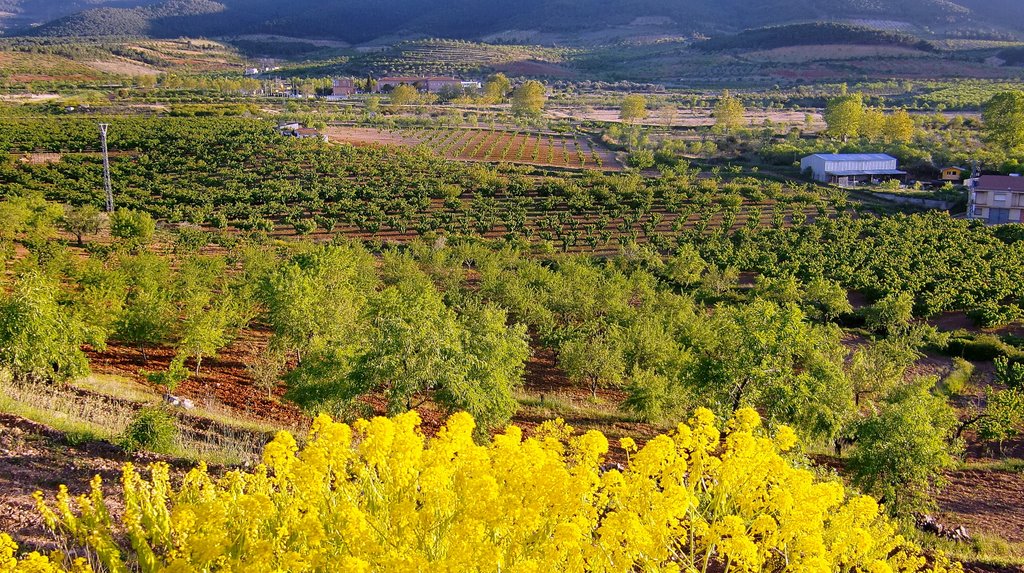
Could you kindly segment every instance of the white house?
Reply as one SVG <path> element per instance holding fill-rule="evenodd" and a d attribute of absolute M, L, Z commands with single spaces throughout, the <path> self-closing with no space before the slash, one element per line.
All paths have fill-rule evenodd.
<path fill-rule="evenodd" d="M 801 172 L 810 171 L 816 181 L 847 187 L 863 183 L 879 182 L 891 179 L 903 179 L 907 173 L 897 169 L 897 159 L 886 154 L 814 154 L 801 159 Z"/>

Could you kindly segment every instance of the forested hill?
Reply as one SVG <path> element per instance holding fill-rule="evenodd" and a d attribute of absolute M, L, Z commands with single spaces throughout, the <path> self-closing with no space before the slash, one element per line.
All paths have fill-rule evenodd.
<path fill-rule="evenodd" d="M 799 22 L 827 20 L 857 20 L 885 28 L 963 33 L 991 32 L 1012 34 L 1024 27 L 1024 11 L 1019 0 L 735 0 L 522 0 L 515 2 L 495 0 L 247 0 L 0 0 L 0 13 L 6 13 L 8 33 L 27 33 L 39 35 L 81 35 L 224 36 L 265 33 L 310 38 L 325 38 L 361 43 L 384 37 L 419 35 L 473 39 L 510 30 L 560 34 L 567 38 L 617 27 L 656 27 L 666 32 L 715 34 L 736 32 L 749 28 Z"/>

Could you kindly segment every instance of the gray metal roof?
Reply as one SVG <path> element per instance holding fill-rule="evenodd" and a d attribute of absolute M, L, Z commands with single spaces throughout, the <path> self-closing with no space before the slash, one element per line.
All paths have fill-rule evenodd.
<path fill-rule="evenodd" d="M 857 161 L 861 162 L 866 161 L 895 161 L 895 158 L 887 154 L 813 154 L 812 157 L 818 157 L 828 161 Z"/>
<path fill-rule="evenodd" d="M 828 171 L 825 173 L 829 175 L 840 176 L 872 175 L 905 175 L 907 172 L 893 169 L 883 169 L 879 170 L 850 170 Z"/>

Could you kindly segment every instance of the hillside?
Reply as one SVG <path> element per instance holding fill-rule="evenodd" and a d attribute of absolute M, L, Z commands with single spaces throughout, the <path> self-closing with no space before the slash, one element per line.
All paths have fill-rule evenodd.
<path fill-rule="evenodd" d="M 930 44 L 906 33 L 835 23 L 821 22 L 768 27 L 744 31 L 736 35 L 720 36 L 695 44 L 697 48 L 706 51 L 716 51 L 736 49 L 770 49 L 790 46 L 839 44 L 899 46 L 924 50 L 934 49 Z"/>
<path fill-rule="evenodd" d="M 502 32 L 544 33 L 568 41 L 594 31 L 613 29 L 625 35 L 735 33 L 743 29 L 813 20 L 844 20 L 889 29 L 946 32 L 958 35 L 987 34 L 1015 34 L 1024 20 L 1024 9 L 1012 0 L 816 0 L 769 0 L 752 6 L 745 0 L 682 0 L 670 3 L 659 0 L 630 0 L 622 3 L 609 0 L 524 0 L 514 4 L 489 0 L 354 0 L 347 2 L 319 0 L 295 0 L 285 4 L 272 0 L 169 0 L 155 4 L 144 0 L 127 1 L 99 0 L 62 3 L 48 1 L 0 0 L 0 12 L 16 13 L 18 22 L 48 22 L 32 28 L 23 27 L 17 32 L 36 35 L 149 35 L 167 37 L 182 35 L 227 36 L 245 34 L 275 34 L 306 38 L 326 38 L 364 44 L 382 37 L 428 36 L 475 39 Z"/>

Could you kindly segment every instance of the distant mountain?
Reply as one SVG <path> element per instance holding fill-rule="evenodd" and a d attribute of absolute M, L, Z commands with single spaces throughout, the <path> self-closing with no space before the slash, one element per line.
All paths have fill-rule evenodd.
<path fill-rule="evenodd" d="M 952 32 L 961 35 L 977 32 L 1015 34 L 1024 27 L 1024 3 L 1020 0 L 729 0 L 455 0 L 169 0 L 158 2 L 143 0 L 0 0 L 0 12 L 16 13 L 19 22 L 37 22 L 52 18 L 42 25 L 19 29 L 19 33 L 55 36 L 99 35 L 200 36 L 232 36 L 250 34 L 272 34 L 304 38 L 333 39 L 357 44 L 383 37 L 427 36 L 474 39 L 506 31 L 527 31 L 569 38 L 582 33 L 617 28 L 637 28 L 638 36 L 653 28 L 660 33 L 719 35 L 765 26 L 824 20 L 850 22 L 879 28 L 920 32 Z"/>
<path fill-rule="evenodd" d="M 70 15 L 93 9 L 105 7 L 114 8 L 131 8 L 144 5 L 155 4 L 161 0 L 0 0 L 0 31 L 24 30 L 32 26 L 44 23 Z"/>
<path fill-rule="evenodd" d="M 167 24 L 176 19 L 191 19 L 196 17 L 225 12 L 228 8 L 223 4 L 210 0 L 168 0 L 161 2 L 141 5 L 129 8 L 103 7 L 88 9 L 53 20 L 31 30 L 33 35 L 48 36 L 166 36 L 172 31 Z"/>

